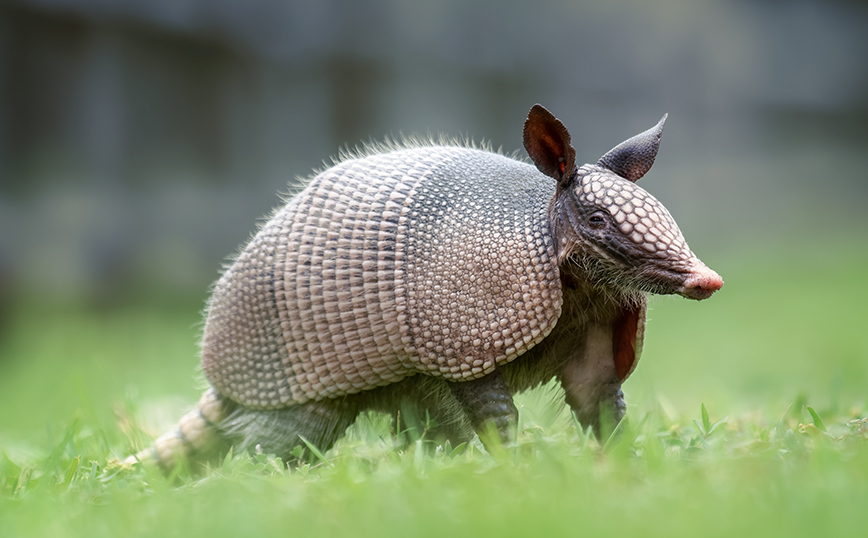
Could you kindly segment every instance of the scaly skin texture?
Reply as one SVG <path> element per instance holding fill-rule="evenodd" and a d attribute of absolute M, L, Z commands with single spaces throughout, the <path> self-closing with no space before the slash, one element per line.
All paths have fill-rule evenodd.
<path fill-rule="evenodd" d="M 213 387 L 175 432 L 157 439 L 153 448 L 137 455 L 168 468 L 177 456 L 201 457 L 219 439 L 286 457 L 304 440 L 327 450 L 364 409 L 434 419 L 436 435 L 462 443 L 478 432 L 494 431 L 503 443 L 514 439 L 517 414 L 511 395 L 557 378 L 580 422 L 600 434 L 601 416 L 620 421 L 625 409 L 621 384 L 634 369 L 642 351 L 647 293 L 677 293 L 692 299 L 705 299 L 722 286 L 722 279 L 694 256 L 665 206 L 634 183 L 652 167 L 664 122 L 618 145 L 595 164 L 577 167 L 567 128 L 538 104 L 525 122 L 523 140 L 535 167 L 504 156 L 472 148 L 435 145 L 385 150 L 347 159 L 316 175 L 304 190 L 274 213 L 216 284 L 208 309 L 202 348 L 203 370 Z"/>
<path fill-rule="evenodd" d="M 531 166 L 502 156 L 468 148 L 428 147 L 405 150 L 348 161 L 324 172 L 265 225 L 215 286 L 206 325 L 202 359 L 206 376 L 219 392 L 250 409 L 273 409 L 356 393 L 421 373 L 458 381 L 477 379 L 524 353 L 548 334 L 560 315 L 561 290 L 554 246 L 546 221 L 547 206 L 556 186 Z"/>

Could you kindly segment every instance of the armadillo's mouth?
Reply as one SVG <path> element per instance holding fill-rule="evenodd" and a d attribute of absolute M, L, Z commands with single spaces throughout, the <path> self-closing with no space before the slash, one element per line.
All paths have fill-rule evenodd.
<path fill-rule="evenodd" d="M 709 298 L 716 290 L 697 288 L 680 288 L 676 293 L 681 296 L 690 299 L 699 300 L 703 300 Z"/>

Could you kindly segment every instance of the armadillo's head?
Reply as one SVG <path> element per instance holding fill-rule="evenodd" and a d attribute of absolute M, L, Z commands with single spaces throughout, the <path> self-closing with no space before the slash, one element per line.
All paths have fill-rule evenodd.
<path fill-rule="evenodd" d="M 581 261 L 597 280 L 601 278 L 615 285 L 661 294 L 677 293 L 688 298 L 701 300 L 709 297 L 723 285 L 721 278 L 694 255 L 684 239 L 680 230 L 668 211 L 658 200 L 634 183 L 598 165 L 585 165 L 579 169 L 570 191 L 562 194 L 561 204 L 571 204 L 575 211 L 568 220 L 571 232 L 579 236 L 570 255 Z M 569 233 L 561 239 L 569 241 Z"/>
<path fill-rule="evenodd" d="M 538 104 L 532 109 L 525 126 L 525 147 L 540 170 L 558 180 L 558 189 L 551 208 L 551 218 L 559 243 L 559 258 L 565 263 L 578 263 L 594 283 L 625 289 L 662 294 L 677 294 L 700 301 L 709 297 L 724 285 L 721 277 L 702 262 L 692 253 L 670 213 L 660 202 L 635 183 L 649 170 L 656 156 L 665 117 L 653 128 L 620 144 L 603 156 L 596 164 L 576 168 L 574 162 L 575 152 L 569 143 L 569 135 L 562 123 Z"/>

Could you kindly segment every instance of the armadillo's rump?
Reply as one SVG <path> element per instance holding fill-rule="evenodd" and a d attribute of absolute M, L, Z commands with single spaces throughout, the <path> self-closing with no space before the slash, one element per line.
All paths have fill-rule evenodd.
<path fill-rule="evenodd" d="M 556 184 L 531 166 L 493 153 L 459 147 L 419 147 L 345 161 L 316 176 L 306 189 L 273 215 L 216 284 L 210 304 L 203 341 L 202 360 L 206 376 L 220 393 L 250 408 L 278 408 L 383 386 L 419 372 L 452 380 L 476 379 L 529 350 L 549 333 L 559 318 L 562 298 L 554 247 L 547 223 L 547 207 Z"/>

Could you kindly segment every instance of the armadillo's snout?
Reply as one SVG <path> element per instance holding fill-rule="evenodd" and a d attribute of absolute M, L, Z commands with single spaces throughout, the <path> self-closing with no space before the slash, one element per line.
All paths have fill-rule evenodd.
<path fill-rule="evenodd" d="M 701 300 L 709 298 L 712 294 L 723 286 L 723 280 L 717 273 L 703 264 L 691 271 L 685 280 L 682 286 L 676 293 L 690 299 Z"/>

